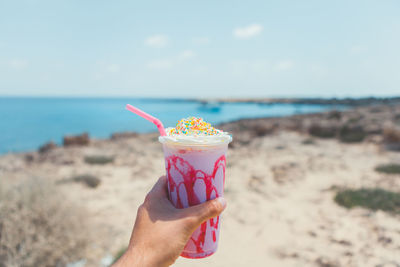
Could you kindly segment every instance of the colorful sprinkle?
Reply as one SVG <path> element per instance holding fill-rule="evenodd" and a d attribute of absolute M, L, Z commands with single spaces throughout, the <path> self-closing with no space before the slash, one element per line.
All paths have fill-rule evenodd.
<path fill-rule="evenodd" d="M 205 122 L 202 118 L 192 117 L 187 117 L 189 118 L 182 119 L 178 122 L 175 128 L 169 128 L 167 131 L 167 135 L 171 136 L 178 135 L 183 135 L 198 136 L 219 135 L 223 134 L 223 131 L 213 128 L 210 123 Z"/>

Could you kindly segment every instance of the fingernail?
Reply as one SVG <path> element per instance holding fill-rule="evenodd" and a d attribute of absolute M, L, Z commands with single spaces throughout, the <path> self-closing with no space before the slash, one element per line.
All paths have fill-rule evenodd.
<path fill-rule="evenodd" d="M 227 207 L 226 206 L 226 202 L 225 198 L 221 197 L 218 197 L 217 199 L 220 203 L 223 208 Z"/>

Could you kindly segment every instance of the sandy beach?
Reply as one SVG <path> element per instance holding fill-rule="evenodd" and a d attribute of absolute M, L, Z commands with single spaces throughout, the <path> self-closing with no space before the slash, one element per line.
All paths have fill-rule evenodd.
<path fill-rule="evenodd" d="M 200 260 L 178 259 L 174 266 L 384 266 L 400 266 L 400 214 L 379 210 L 375 211 L 362 208 L 345 209 L 333 200 L 341 189 L 380 188 L 400 193 L 400 175 L 379 173 L 374 170 L 379 164 L 400 163 L 400 152 L 388 148 L 382 133 L 385 127 L 398 127 L 400 120 L 400 104 L 372 107 L 360 107 L 347 111 L 295 116 L 284 118 L 245 120 L 223 124 L 221 128 L 232 133 L 234 140 L 228 154 L 225 195 L 228 205 L 223 217 L 219 247 L 216 255 Z M 85 266 L 101 266 L 127 246 L 138 206 L 159 176 L 165 173 L 162 149 L 155 134 L 117 135 L 108 140 L 91 140 L 88 145 L 51 148 L 40 153 L 36 152 L 4 155 L 0 157 L 0 180 L 8 186 L 23 183 L 35 177 L 50 181 L 73 202 L 86 210 L 85 221 L 89 226 L 90 241 L 84 252 Z M 92 175 L 100 180 L 95 189 L 71 178 L 82 175 Z M 361 126 L 364 137 L 355 142 L 346 142 L 345 133 L 355 131 L 358 135 Z M 94 156 L 113 158 L 112 162 L 101 164 L 89 164 L 87 158 Z M 319 138 L 316 129 L 334 129 L 335 133 L 329 138 Z"/>

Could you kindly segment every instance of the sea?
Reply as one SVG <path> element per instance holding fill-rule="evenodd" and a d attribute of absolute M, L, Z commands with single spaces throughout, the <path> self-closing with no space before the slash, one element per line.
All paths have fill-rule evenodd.
<path fill-rule="evenodd" d="M 160 119 L 165 127 L 174 126 L 182 118 L 193 116 L 201 117 L 208 122 L 215 124 L 246 118 L 277 117 L 324 111 L 333 108 L 339 108 L 329 105 L 291 104 L 223 103 L 209 103 L 193 100 L 171 99 L 108 98 L 64 98 L 0 97 L 0 154 L 35 150 L 47 142 L 52 141 L 58 144 L 62 144 L 63 136 L 80 134 L 87 131 L 92 138 L 109 138 L 111 134 L 116 132 L 131 131 L 140 133 L 153 132 L 157 130 L 153 124 L 126 110 L 124 105 L 131 104 Z"/>

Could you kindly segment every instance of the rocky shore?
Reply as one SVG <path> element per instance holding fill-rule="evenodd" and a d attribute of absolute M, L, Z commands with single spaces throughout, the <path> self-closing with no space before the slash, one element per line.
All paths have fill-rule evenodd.
<path fill-rule="evenodd" d="M 211 257 L 201 260 L 179 259 L 174 266 L 242 266 L 246 265 L 261 266 L 400 266 L 400 228 L 399 217 L 400 175 L 395 169 L 400 162 L 400 104 L 396 102 L 383 102 L 372 106 L 354 105 L 353 109 L 279 118 L 245 119 L 218 125 L 224 130 L 232 133 L 234 139 L 229 149 L 226 182 L 226 195 L 228 206 L 223 218 L 219 251 Z M 65 138 L 62 147 L 50 143 L 43 146 L 36 152 L 2 155 L 0 162 L 0 262 L 30 266 L 26 255 L 45 253 L 50 264 L 58 263 L 71 266 L 107 266 L 127 245 L 137 208 L 152 185 L 165 171 L 161 145 L 157 141 L 157 134 L 116 133 L 108 140 L 95 140 L 86 135 Z M 36 242 L 43 245 L 22 256 L 20 248 L 34 243 L 35 238 L 54 243 Z M 377 201 L 357 201 L 350 198 L 360 189 L 369 189 L 360 192 L 370 200 L 383 194 Z M 63 255 L 54 254 L 48 247 L 65 247 Z M 36 181 L 50 190 L 32 185 L 31 181 Z M 80 244 L 78 252 L 74 247 L 62 244 Z M 19 231 L 24 235 L 10 235 Z M 33 194 L 28 188 L 36 188 Z M 56 207 L 47 203 L 57 203 Z"/>
<path fill-rule="evenodd" d="M 365 98 L 249 98 L 245 99 L 245 98 L 238 99 L 228 98 L 208 99 L 200 100 L 205 104 L 210 102 L 215 103 L 257 103 L 262 105 L 275 104 L 305 104 L 328 105 L 342 105 L 354 107 L 361 106 L 386 105 L 396 105 L 400 103 L 400 97 L 367 97 Z"/>

